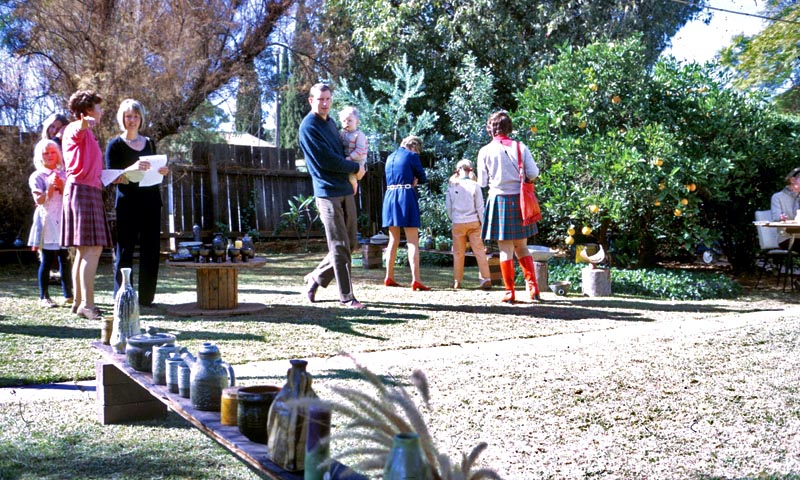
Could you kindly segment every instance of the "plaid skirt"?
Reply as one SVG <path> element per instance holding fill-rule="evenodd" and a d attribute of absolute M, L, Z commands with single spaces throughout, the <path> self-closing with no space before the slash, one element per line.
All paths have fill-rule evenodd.
<path fill-rule="evenodd" d="M 61 245 L 65 247 L 78 246 L 94 246 L 111 247 L 111 234 L 105 214 L 104 204 L 101 189 L 94 187 L 70 182 L 63 198 L 63 205 L 61 239 Z"/>
<path fill-rule="evenodd" d="M 539 232 L 535 222 L 527 226 L 523 225 L 519 199 L 519 194 L 516 195 L 498 195 L 489 197 L 485 213 L 482 231 L 482 237 L 486 240 L 510 240 L 525 239 Z"/>

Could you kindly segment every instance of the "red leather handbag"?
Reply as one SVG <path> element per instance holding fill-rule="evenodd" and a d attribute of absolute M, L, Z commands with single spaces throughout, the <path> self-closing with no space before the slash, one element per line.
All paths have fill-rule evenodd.
<path fill-rule="evenodd" d="M 517 142 L 518 162 L 521 186 L 520 191 L 520 204 L 523 223 L 526 226 L 541 220 L 542 216 L 538 200 L 535 194 L 535 187 L 533 182 L 528 182 L 525 174 L 521 151 L 520 142 Z"/>

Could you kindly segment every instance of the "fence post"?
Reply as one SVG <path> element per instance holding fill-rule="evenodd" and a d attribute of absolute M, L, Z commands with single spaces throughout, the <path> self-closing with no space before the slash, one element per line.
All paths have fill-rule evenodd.
<path fill-rule="evenodd" d="M 208 163 L 209 166 L 212 207 L 212 222 L 213 226 L 212 230 L 216 231 L 216 226 L 219 220 L 219 188 L 218 181 L 219 183 L 217 165 L 215 156 L 210 154 L 210 148 L 208 151 L 210 157 Z"/>
<path fill-rule="evenodd" d="M 176 246 L 176 242 L 174 234 L 175 232 L 174 192 L 173 191 L 173 173 L 171 169 L 168 175 L 167 191 L 168 205 L 168 230 L 170 235 L 169 238 L 169 247 L 170 251 L 177 251 Z"/>

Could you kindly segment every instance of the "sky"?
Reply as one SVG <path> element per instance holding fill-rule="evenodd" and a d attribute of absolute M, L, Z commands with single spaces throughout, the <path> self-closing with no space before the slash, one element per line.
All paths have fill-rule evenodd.
<path fill-rule="evenodd" d="M 722 48 L 730 44 L 733 37 L 739 34 L 752 35 L 762 30 L 765 26 L 765 22 L 760 19 L 752 17 L 711 10 L 712 16 L 711 22 L 707 25 L 700 20 L 695 20 L 687 23 L 672 39 L 672 46 L 663 53 L 667 55 L 671 55 L 681 61 L 703 63 L 713 59 Z M 751 14 L 761 14 L 766 0 L 709 0 L 707 6 Z"/>

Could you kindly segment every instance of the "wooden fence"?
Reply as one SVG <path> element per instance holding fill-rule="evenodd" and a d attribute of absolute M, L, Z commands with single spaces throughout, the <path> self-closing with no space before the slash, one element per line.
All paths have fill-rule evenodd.
<path fill-rule="evenodd" d="M 282 214 L 289 209 L 288 201 L 297 195 L 312 196 L 313 192 L 310 174 L 297 169 L 295 150 L 202 143 L 194 145 L 191 163 L 178 161 L 172 164 L 168 181 L 162 191 L 164 206 L 162 210 L 162 237 L 191 239 L 193 225 L 200 226 L 204 238 L 224 226 L 236 236 L 250 230 L 257 230 L 262 237 L 291 236 L 292 231 L 276 232 Z M 384 163 L 388 154 L 383 152 L 371 158 L 367 173 L 360 183 L 361 189 L 356 199 L 359 215 L 359 229 L 363 235 L 370 236 L 382 228 L 381 215 L 382 202 L 385 189 Z M 323 231 L 317 230 L 314 235 L 321 235 Z"/>
<path fill-rule="evenodd" d="M 250 230 L 257 230 L 261 236 L 273 236 L 283 214 L 288 208 L 288 200 L 297 195 L 313 195 L 310 176 L 296 168 L 294 150 L 219 144 L 194 144 L 191 164 L 179 162 L 172 164 L 165 192 L 163 215 L 164 235 L 172 237 L 191 237 L 193 225 L 199 225 L 205 237 L 223 226 L 233 233 L 239 235 Z"/>

